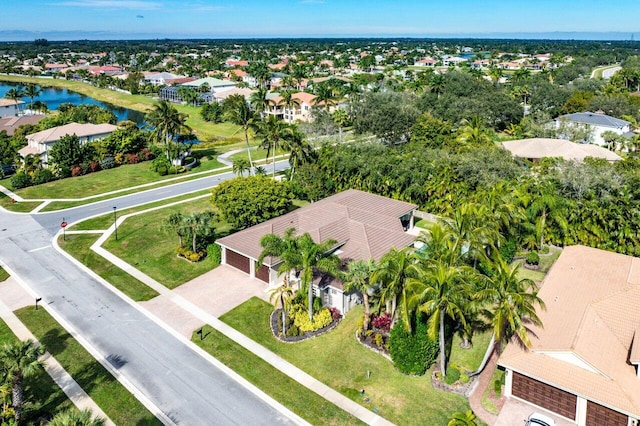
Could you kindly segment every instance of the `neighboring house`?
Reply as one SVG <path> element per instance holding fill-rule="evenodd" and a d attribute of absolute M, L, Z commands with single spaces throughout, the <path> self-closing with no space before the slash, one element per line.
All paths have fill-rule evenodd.
<path fill-rule="evenodd" d="M 25 102 L 21 100 L 15 101 L 11 99 L 4 98 L 0 98 L 0 118 L 10 117 L 17 116 L 20 111 L 20 105 L 23 105 Z"/>
<path fill-rule="evenodd" d="M 166 85 L 170 84 L 170 82 L 180 78 L 184 78 L 184 76 L 180 76 L 172 73 L 164 72 L 159 73 L 154 73 L 146 75 L 145 74 L 144 81 L 147 83 L 155 86 Z"/>
<path fill-rule="evenodd" d="M 415 62 L 414 66 L 426 67 L 430 67 L 431 68 L 435 67 L 438 61 L 436 59 L 430 58 L 426 58 Z"/>
<path fill-rule="evenodd" d="M 501 354 L 498 364 L 506 369 L 505 395 L 525 401 L 564 417 L 581 426 L 637 425 L 640 413 L 640 258 L 633 257 L 583 246 L 566 247 L 545 278 L 538 296 L 545 302 L 546 310 L 537 309 L 543 327 L 530 326 L 531 349 L 527 350 L 512 341 Z"/>
<path fill-rule="evenodd" d="M 166 86 L 161 88 L 159 92 L 159 97 L 161 100 L 168 101 L 174 103 L 180 103 L 184 102 L 180 94 L 180 88 L 186 85 L 174 85 L 172 86 Z M 208 92 L 204 93 L 198 93 L 198 103 L 209 103 L 213 101 L 214 97 L 212 92 Z"/>
<path fill-rule="evenodd" d="M 0 132 L 4 131 L 7 132 L 7 135 L 12 136 L 17 128 L 21 126 L 30 124 L 35 125 L 46 116 L 44 115 L 24 115 L 20 116 L 15 116 L 3 118 L 0 118 Z"/>
<path fill-rule="evenodd" d="M 603 114 L 590 112 L 581 112 L 560 116 L 554 120 L 556 129 L 560 129 L 563 123 L 570 126 L 584 126 L 591 131 L 592 138 L 589 142 L 602 146 L 606 144 L 601 134 L 607 131 L 611 131 L 619 135 L 630 137 L 633 136 L 631 132 L 630 122 Z"/>
<path fill-rule="evenodd" d="M 609 150 L 599 146 L 587 144 L 579 144 L 561 139 L 533 138 L 503 142 L 502 146 L 514 156 L 536 162 L 543 158 L 552 157 L 558 157 L 567 160 L 573 160 L 581 162 L 587 157 L 600 158 L 613 162 L 621 160 L 621 157 Z"/>
<path fill-rule="evenodd" d="M 97 67 L 93 67 L 89 69 L 89 72 L 94 75 L 106 75 L 113 76 L 117 75 L 122 74 L 122 70 L 120 67 L 114 66 L 101 66 Z"/>
<path fill-rule="evenodd" d="M 229 80 L 224 80 L 216 78 L 211 77 L 207 77 L 196 80 L 182 84 L 182 86 L 188 87 L 192 87 L 198 89 L 205 84 L 209 86 L 210 92 L 214 94 L 222 91 L 230 89 L 236 87 L 237 83 L 233 81 Z"/>
<path fill-rule="evenodd" d="M 309 121 L 311 118 L 311 113 L 312 107 L 316 105 L 316 96 L 312 94 L 304 92 L 293 93 L 292 98 L 297 100 L 299 104 L 292 107 L 285 107 L 283 104 L 283 98 L 280 96 L 273 98 L 269 107 L 265 110 L 265 114 L 270 115 L 275 115 L 279 118 L 284 120 L 289 123 L 293 123 L 297 121 Z"/>
<path fill-rule="evenodd" d="M 446 57 L 442 59 L 443 66 L 452 66 L 450 65 L 456 66 L 460 66 L 462 63 L 467 62 L 467 59 L 460 57 Z"/>
<path fill-rule="evenodd" d="M 260 241 L 264 235 L 273 233 L 282 236 L 288 228 L 295 228 L 298 235 L 308 232 L 317 243 L 331 238 L 338 242 L 335 252 L 344 263 L 353 260 L 378 260 L 392 248 L 401 248 L 411 245 L 416 238 L 405 231 L 412 230 L 415 205 L 356 190 L 347 190 L 293 211 L 284 215 L 227 236 L 216 241 L 222 248 L 222 263 L 238 269 L 272 286 L 278 285 L 283 278 L 278 275 L 279 260 L 275 258 L 266 258 L 261 266 L 256 263 L 262 251 Z M 341 282 L 333 277 L 324 275 L 314 278 L 314 290 L 316 295 L 322 298 L 324 305 L 334 307 L 344 313 L 359 302 L 359 295 L 346 292 Z M 296 283 L 296 277 L 291 277 L 292 281 Z"/>
<path fill-rule="evenodd" d="M 70 67 L 66 64 L 58 63 L 48 63 L 44 66 L 46 73 L 51 73 L 62 72 L 69 68 Z"/>
<path fill-rule="evenodd" d="M 214 99 L 218 102 L 222 102 L 230 96 L 236 95 L 240 95 L 244 97 L 248 102 L 252 94 L 255 90 L 248 88 L 241 88 L 235 87 L 220 91 L 214 94 Z"/>
<path fill-rule="evenodd" d="M 19 154 L 24 158 L 28 155 L 39 155 L 44 165 L 48 165 L 48 152 L 51 147 L 63 137 L 69 135 L 77 135 L 81 144 L 103 139 L 117 129 L 117 126 L 109 124 L 85 124 L 71 123 L 69 124 L 55 127 L 35 133 L 26 136 L 28 144 L 27 146 L 19 150 Z"/>

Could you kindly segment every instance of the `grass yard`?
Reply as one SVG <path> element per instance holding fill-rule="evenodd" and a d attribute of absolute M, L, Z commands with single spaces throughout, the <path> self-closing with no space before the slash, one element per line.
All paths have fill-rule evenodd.
<path fill-rule="evenodd" d="M 203 330 L 204 340 L 200 340 L 199 334 L 193 333 L 192 341 L 199 346 L 270 396 L 312 424 L 323 425 L 350 425 L 363 424 L 359 420 L 300 384 L 228 338 L 209 326 L 205 326 Z"/>
<path fill-rule="evenodd" d="M 57 413 L 66 410 L 74 405 L 43 368 L 38 373 L 31 377 L 25 379 L 25 398 L 27 402 L 25 406 L 25 424 L 40 424 L 40 419 L 45 418 L 50 418 Z M 17 342 L 18 339 L 4 322 L 0 319 L 0 344 Z"/>
<path fill-rule="evenodd" d="M 313 339 L 294 344 L 289 344 L 278 341 L 272 335 L 267 321 L 273 306 L 257 298 L 253 298 L 219 318 L 220 319 L 351 399 L 370 409 L 377 409 L 380 415 L 397 424 L 407 425 L 414 424 L 445 425 L 453 412 L 464 412 L 469 409 L 468 401 L 463 397 L 432 389 L 429 370 L 425 376 L 417 377 L 406 376 L 396 371 L 391 362 L 379 355 L 363 347 L 355 340 L 354 333 L 356 322 L 363 312 L 360 306 L 351 311 L 337 328 L 329 333 Z M 364 401 L 359 389 L 364 389 L 369 402 Z"/>
<path fill-rule="evenodd" d="M 16 202 L 12 203 L 11 198 L 4 194 L 5 193 L 0 193 L 0 206 L 11 212 L 24 213 L 29 212 L 42 203 L 40 202 L 27 202 L 29 201 L 21 202 Z M 3 181 L 0 181 L 0 185 L 6 186 Z"/>
<path fill-rule="evenodd" d="M 497 393 L 495 392 L 497 388 L 495 384 L 497 380 L 501 382 L 499 383 L 504 383 L 505 377 L 505 373 L 502 369 L 496 368 L 488 385 L 483 394 L 481 401 L 482 406 L 489 412 L 495 415 L 498 415 L 502 407 L 501 400 L 501 391 Z"/>
<path fill-rule="evenodd" d="M 135 301 L 145 301 L 158 296 L 157 292 L 97 254 L 90 249 L 90 246 L 98 239 L 99 235 L 83 234 L 66 235 L 66 242 L 59 237 L 58 242 L 61 248 L 62 248 L 82 263 Z"/>
<path fill-rule="evenodd" d="M 8 272 L 1 267 L 0 268 L 0 282 L 6 281 L 10 276 Z"/>
<path fill-rule="evenodd" d="M 118 242 L 113 236 L 105 242 L 104 248 L 116 255 L 167 287 L 172 289 L 212 269 L 214 265 L 212 260 L 208 258 L 196 263 L 191 263 L 177 256 L 175 250 L 178 245 L 178 236 L 174 233 L 163 229 L 163 223 L 170 214 L 177 212 L 188 214 L 213 209 L 211 202 L 206 197 L 194 201 L 154 211 L 129 218 L 118 227 Z M 217 234 L 228 232 L 230 228 L 226 223 L 219 223 L 215 225 Z M 189 240 L 184 243 L 189 244 Z"/>
<path fill-rule="evenodd" d="M 467 371 L 471 372 L 475 371 L 479 368 L 492 336 L 492 330 L 477 332 L 473 336 L 471 349 L 462 349 L 460 346 L 462 340 L 459 335 L 455 334 L 452 342 L 449 362 L 462 367 Z"/>
<path fill-rule="evenodd" d="M 522 279 L 527 278 L 532 280 L 537 283 L 541 283 L 552 266 L 560 255 L 562 250 L 559 248 L 551 247 L 548 254 L 540 254 L 539 270 L 531 270 L 524 267 L 524 259 L 517 259 L 512 262 L 512 266 L 516 264 L 521 265 L 519 272 L 519 277 Z"/>
<path fill-rule="evenodd" d="M 116 424 L 129 425 L 160 425 L 161 423 L 122 385 L 69 334 L 47 313 L 45 309 L 36 310 L 31 307 L 27 307 L 15 312 L 20 319 L 43 344 L 48 351 L 55 357 L 66 370 Z"/>

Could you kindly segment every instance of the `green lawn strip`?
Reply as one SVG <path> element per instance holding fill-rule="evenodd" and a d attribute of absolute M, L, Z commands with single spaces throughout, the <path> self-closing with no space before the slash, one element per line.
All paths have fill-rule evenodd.
<path fill-rule="evenodd" d="M 117 211 L 118 217 L 137 212 L 183 200 L 188 200 L 200 196 L 210 194 L 210 190 L 206 189 L 192 193 L 150 203 L 139 206 Z M 96 217 L 88 219 L 74 225 L 67 229 L 78 230 L 104 230 L 113 224 L 113 216 L 112 212 L 108 212 Z"/>
<path fill-rule="evenodd" d="M 10 277 L 9 273 L 1 267 L 0 268 L 0 282 L 2 282 L 6 280 Z"/>
<path fill-rule="evenodd" d="M 128 218 L 118 228 L 118 241 L 112 236 L 105 243 L 103 247 L 167 287 L 172 289 L 213 269 L 213 259 L 207 258 L 199 262 L 191 263 L 177 256 L 176 249 L 179 243 L 178 237 L 175 233 L 164 229 L 163 224 L 170 214 L 177 212 L 187 214 L 214 209 L 208 197 L 157 210 Z M 231 228 L 225 223 L 219 223 L 214 225 L 218 234 L 226 232 Z M 187 246 L 191 241 L 184 241 Z"/>
<path fill-rule="evenodd" d="M 363 424 L 359 420 L 297 382 L 233 341 L 209 326 L 205 326 L 203 330 L 204 340 L 200 340 L 199 334 L 193 333 L 192 341 L 241 376 L 292 411 L 312 424 L 333 425 L 346 425 Z"/>
<path fill-rule="evenodd" d="M 396 371 L 391 362 L 379 355 L 363 347 L 355 340 L 354 333 L 358 319 L 362 314 L 362 308 L 358 307 L 349 312 L 340 325 L 331 332 L 313 339 L 294 344 L 281 343 L 272 336 L 268 322 L 269 315 L 273 307 L 269 304 L 257 298 L 253 298 L 219 318 L 223 321 L 346 396 L 370 409 L 377 408 L 380 415 L 397 424 L 412 424 L 416 423 L 434 425 L 446 424 L 453 412 L 464 412 L 469 409 L 468 401 L 464 397 L 432 389 L 430 381 L 431 370 L 421 377 L 406 376 Z M 360 392 L 361 388 L 365 390 L 365 396 L 371 402 L 365 402 Z"/>
<path fill-rule="evenodd" d="M 34 375 L 25 379 L 25 396 L 27 402 L 25 406 L 25 424 L 40 424 L 40 419 L 45 418 L 50 418 L 58 412 L 63 411 L 73 406 L 72 402 L 69 400 L 62 390 L 53 380 L 45 370 L 43 368 Z M 0 318 L 0 345 L 7 343 L 17 343 L 18 339 L 4 322 Z"/>
<path fill-rule="evenodd" d="M 492 331 L 487 331 L 477 332 L 473 335 L 472 342 L 472 347 L 469 349 L 464 349 L 460 347 L 462 340 L 460 336 L 456 334 L 453 339 L 451 348 L 451 352 L 449 362 L 464 368 L 467 371 L 471 372 L 475 371 L 479 368 L 492 336 Z"/>
<path fill-rule="evenodd" d="M 23 213 L 27 213 L 31 211 L 43 202 L 31 202 L 27 201 L 21 202 L 11 202 L 11 198 L 4 194 L 0 192 L 0 206 L 11 212 Z"/>
<path fill-rule="evenodd" d="M 108 261 L 90 249 L 90 246 L 97 240 L 99 236 L 94 234 L 72 234 L 66 236 L 66 242 L 59 236 L 58 244 L 66 251 L 82 263 L 135 301 L 145 301 L 158 296 L 158 293 L 154 290 Z"/>
<path fill-rule="evenodd" d="M 35 310 L 31 306 L 15 312 L 22 321 L 75 380 L 115 423 L 124 425 L 149 424 L 162 424 L 147 409 L 94 358 L 43 309 Z"/>

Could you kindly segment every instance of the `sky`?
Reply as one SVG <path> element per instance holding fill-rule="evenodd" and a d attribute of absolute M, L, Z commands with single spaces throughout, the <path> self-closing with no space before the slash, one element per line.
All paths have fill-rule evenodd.
<path fill-rule="evenodd" d="M 39 36 L 53 39 L 199 38 L 268 37 L 378 37 L 489 36 L 522 38 L 592 38 L 629 39 L 635 33 L 640 41 L 640 0 L 581 0 L 499 0 L 371 0 L 367 1 L 345 0 L 49 0 L 2 0 L 2 17 L 0 21 L 0 39 L 31 40 Z"/>

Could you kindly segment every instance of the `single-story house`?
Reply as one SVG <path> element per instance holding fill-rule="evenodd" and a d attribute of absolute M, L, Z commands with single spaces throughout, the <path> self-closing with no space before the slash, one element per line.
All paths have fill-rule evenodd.
<path fill-rule="evenodd" d="M 167 72 L 160 72 L 158 73 L 149 73 L 144 77 L 144 81 L 149 84 L 157 86 L 171 84 L 169 83 L 178 79 L 186 77 Z"/>
<path fill-rule="evenodd" d="M 26 136 L 28 144 L 27 146 L 19 150 L 19 154 L 24 158 L 28 155 L 39 155 L 44 165 L 48 165 L 48 152 L 51 147 L 63 137 L 69 135 L 76 135 L 81 144 L 103 139 L 117 129 L 117 126 L 110 124 L 93 124 L 89 123 L 85 124 L 73 123 L 55 127 L 35 133 Z"/>
<path fill-rule="evenodd" d="M 89 72 L 93 75 L 106 75 L 113 76 L 118 75 L 123 73 L 122 69 L 118 66 L 100 66 L 98 67 L 93 67 L 89 69 Z"/>
<path fill-rule="evenodd" d="M 269 287 L 278 285 L 283 279 L 277 272 L 280 265 L 280 259 L 268 257 L 261 266 L 256 262 L 262 251 L 260 240 L 267 234 L 283 235 L 288 228 L 295 228 L 297 234 L 309 233 L 317 243 L 331 238 L 338 242 L 334 253 L 345 263 L 352 260 L 378 260 L 392 248 L 401 248 L 411 245 L 416 237 L 407 232 L 412 230 L 415 205 L 357 190 L 346 190 L 283 215 L 217 240 L 222 249 L 222 263 L 243 271 L 252 277 L 265 282 Z M 318 276 L 314 281 L 314 293 L 323 299 L 324 305 L 334 307 L 344 313 L 359 302 L 359 295 L 347 293 L 339 280 L 329 276 Z M 296 277 L 291 277 L 291 282 L 296 282 Z"/>
<path fill-rule="evenodd" d="M 0 118 L 10 117 L 19 115 L 20 110 L 19 106 L 24 104 L 24 101 L 20 100 L 16 101 L 12 100 L 13 99 L 0 98 Z"/>
<path fill-rule="evenodd" d="M 554 120 L 556 129 L 560 128 L 562 124 L 574 126 L 585 126 L 590 129 L 592 138 L 589 142 L 602 146 L 607 145 L 601 134 L 607 131 L 611 131 L 622 136 L 632 137 L 630 122 L 606 115 L 601 113 L 587 112 L 581 112 L 564 115 L 559 117 Z"/>
<path fill-rule="evenodd" d="M 595 145 L 587 144 L 580 144 L 561 139 L 537 138 L 526 139 L 503 142 L 502 146 L 514 156 L 536 162 L 545 157 L 556 157 L 581 162 L 588 157 L 601 158 L 611 162 L 619 161 L 622 158 L 608 149 Z"/>
<path fill-rule="evenodd" d="M 531 326 L 529 334 L 531 345 L 529 351 L 514 342 L 509 343 L 497 363 L 506 370 L 505 394 L 561 416 L 580 426 L 637 425 L 640 415 L 640 258 L 633 257 L 583 246 L 566 247 L 547 275 L 538 294 L 546 305 L 546 310 L 537 310 L 544 327 Z"/>
<path fill-rule="evenodd" d="M 431 68 L 435 67 L 438 61 L 436 59 L 430 58 L 425 58 L 420 60 L 419 60 L 414 63 L 414 66 L 428 67 L 432 67 Z"/>
<path fill-rule="evenodd" d="M 0 132 L 5 131 L 7 132 L 7 135 L 12 136 L 17 128 L 23 125 L 35 125 L 45 117 L 45 115 L 24 115 L 15 117 L 17 116 L 10 117 L 0 118 Z"/>

